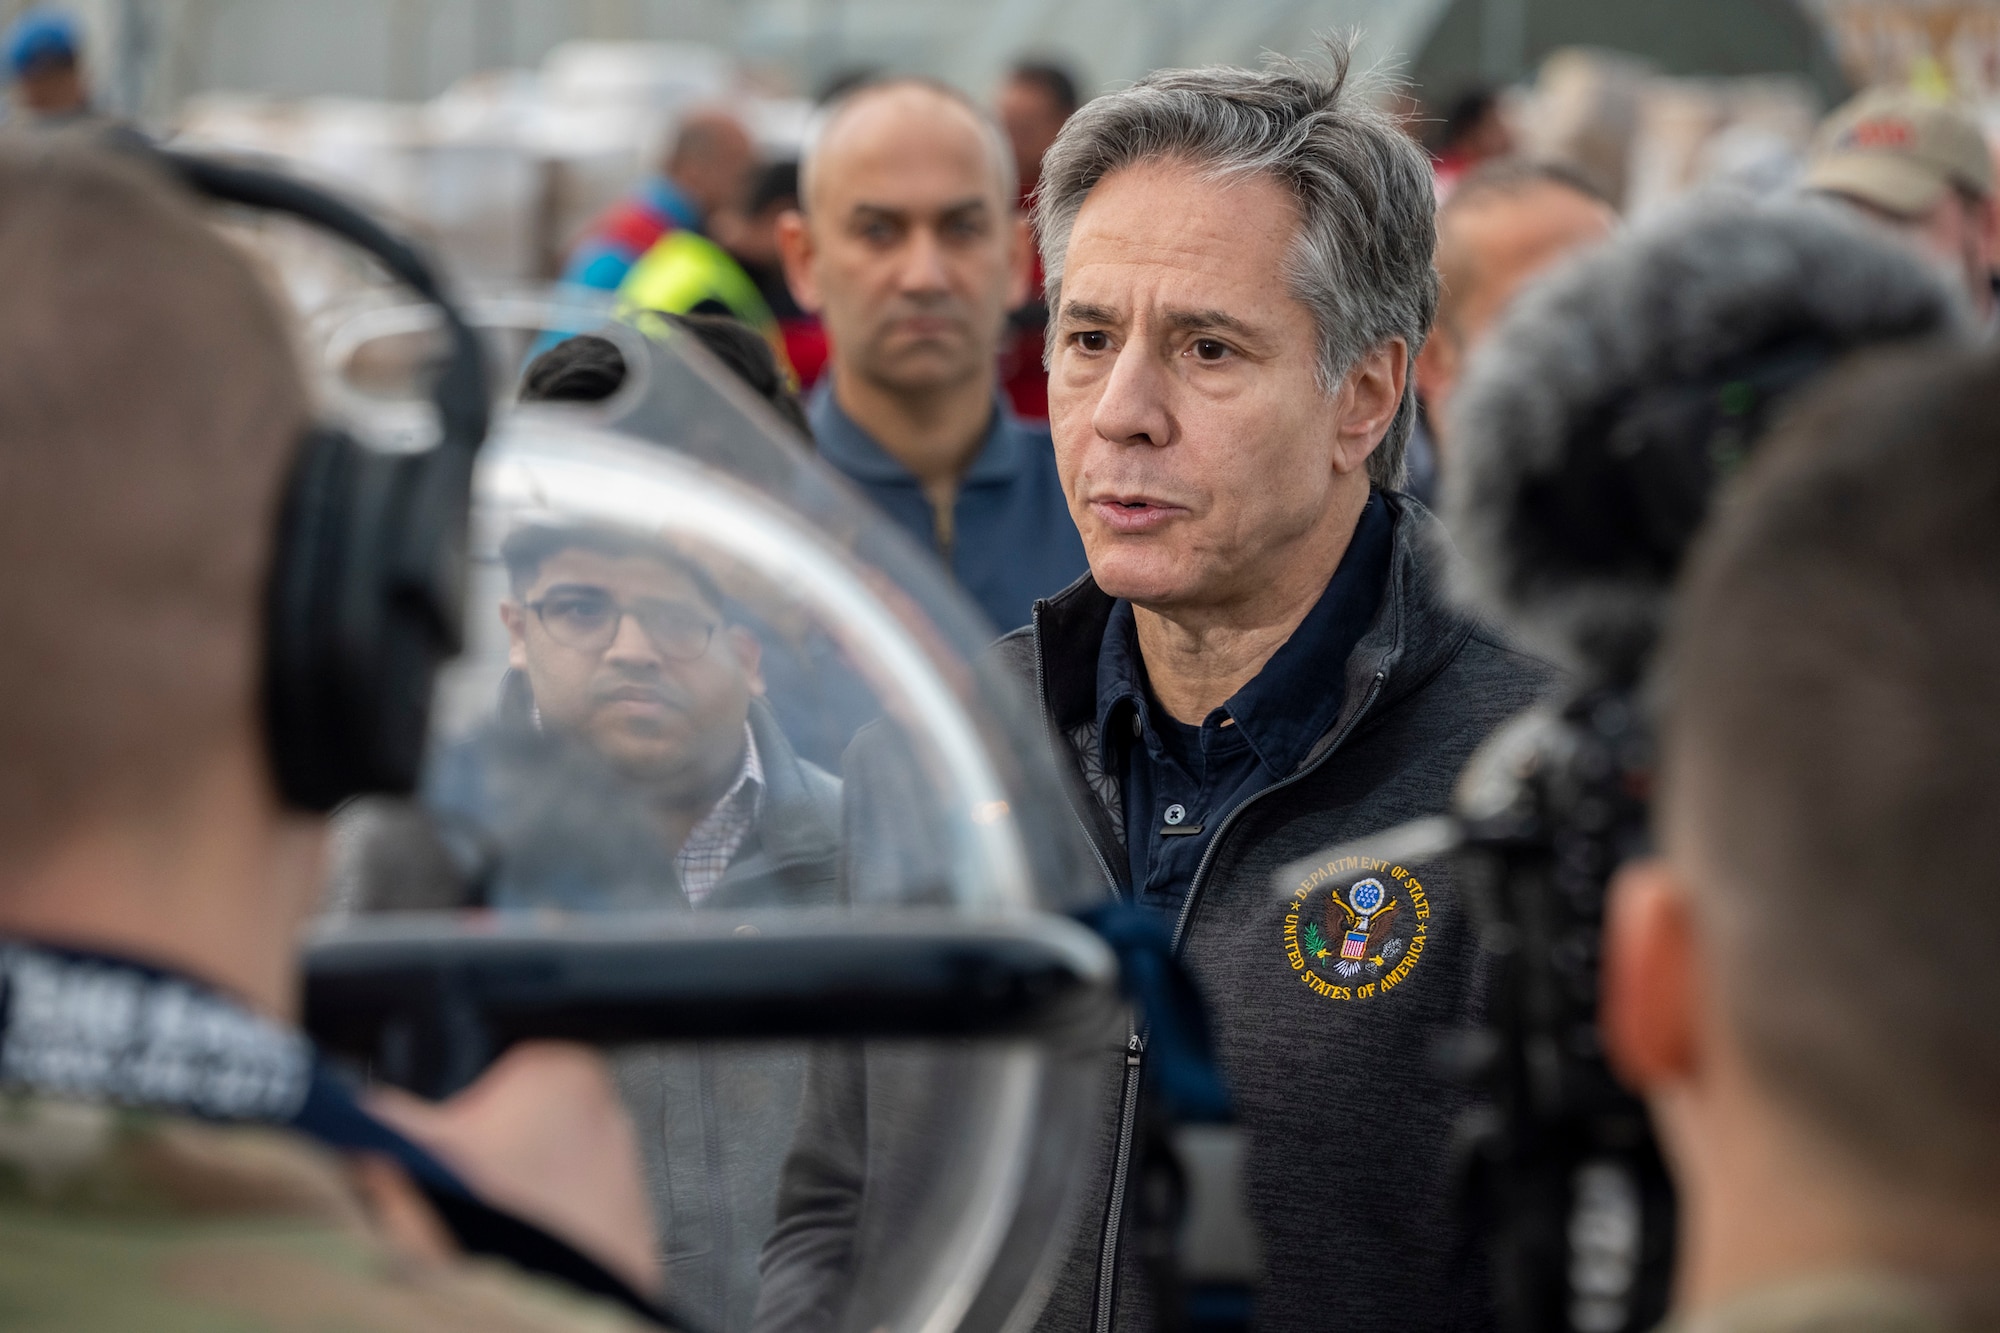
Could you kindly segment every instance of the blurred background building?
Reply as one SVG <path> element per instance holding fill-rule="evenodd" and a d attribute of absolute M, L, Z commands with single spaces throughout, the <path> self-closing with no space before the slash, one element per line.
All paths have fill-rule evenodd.
<path fill-rule="evenodd" d="M 722 105 L 737 113 L 768 161 L 794 155 L 818 92 L 857 70 L 922 71 L 989 97 L 1024 54 L 1066 66 L 1085 96 L 1164 65 L 1256 61 L 1265 50 L 1305 55 L 1320 31 L 1358 29 L 1365 59 L 1399 70 L 1408 80 L 1398 104 L 1441 161 L 1441 182 L 1476 159 L 1509 149 L 1573 162 L 1629 214 L 1642 213 L 1696 184 L 1718 179 L 1770 190 L 1792 179 L 1817 116 L 1861 85 L 1915 84 L 2000 109 L 2000 0 L 1231 0 L 783 0 L 75 0 L 97 107 L 203 144 L 275 156 L 358 193 L 431 237 L 467 281 L 518 282 L 553 277 L 590 221 L 655 168 L 689 110 Z M 19 14 L 23 0 L 0 0 L 0 22 Z"/>

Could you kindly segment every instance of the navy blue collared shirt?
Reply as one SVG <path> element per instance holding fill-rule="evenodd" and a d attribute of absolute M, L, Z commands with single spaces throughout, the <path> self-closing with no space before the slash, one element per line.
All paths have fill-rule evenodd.
<path fill-rule="evenodd" d="M 1172 718 L 1153 697 L 1140 652 L 1133 609 L 1125 599 L 1115 603 L 1098 659 L 1097 712 L 1104 770 L 1124 778 L 1124 821 L 1133 899 L 1176 916 L 1204 852 L 1226 814 L 1260 791 L 1293 772 L 1338 717 L 1343 703 L 1346 660 L 1376 615 L 1385 588 L 1392 550 L 1393 521 L 1379 495 L 1371 492 L 1343 558 L 1318 602 L 1257 675 L 1195 727 Z"/>
<path fill-rule="evenodd" d="M 948 527 L 940 521 L 916 477 L 847 416 L 835 400 L 830 377 L 814 394 L 807 409 L 820 456 L 850 479 L 923 548 L 935 552 L 967 594 L 988 616 L 996 632 L 1006 632 L 1029 622 L 1033 600 L 1059 592 L 1084 573 L 1088 565 L 1058 477 L 1051 436 L 1046 423 L 1027 423 L 1013 416 L 998 399 L 984 442 L 959 483 Z"/>

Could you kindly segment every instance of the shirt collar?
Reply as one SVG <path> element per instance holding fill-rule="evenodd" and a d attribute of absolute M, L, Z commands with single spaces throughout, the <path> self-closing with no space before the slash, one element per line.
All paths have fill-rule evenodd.
<path fill-rule="evenodd" d="M 731 785 L 694 826 L 689 838 L 690 843 L 697 841 L 703 832 L 735 816 L 739 800 L 747 795 L 750 812 L 753 817 L 761 803 L 766 783 L 759 750 L 750 724 L 746 721 L 744 725 L 745 750 L 741 768 Z"/>
<path fill-rule="evenodd" d="M 1374 619 L 1384 594 L 1393 542 L 1393 523 L 1381 496 L 1371 491 L 1342 559 L 1317 603 L 1261 671 L 1203 722 L 1219 726 L 1226 714 L 1274 777 L 1291 773 L 1338 716 L 1344 699 L 1345 662 Z M 1097 716 L 1102 761 L 1113 772 L 1115 727 L 1123 725 L 1131 735 L 1132 717 L 1139 720 L 1139 733 L 1155 758 L 1161 753 L 1131 604 L 1121 598 L 1114 606 L 1098 653 Z"/>
<path fill-rule="evenodd" d="M 754 733 L 747 719 L 744 725 L 745 751 L 743 766 L 736 780 L 718 804 L 725 804 L 733 800 L 748 787 L 760 801 L 765 784 L 764 771 Z"/>
<path fill-rule="evenodd" d="M 841 472 L 860 481 L 915 484 L 914 475 L 846 414 L 834 394 L 830 375 L 814 391 L 807 406 L 818 452 Z M 1029 462 L 1026 430 L 996 395 L 985 438 L 962 480 L 963 487 L 1012 481 Z"/>

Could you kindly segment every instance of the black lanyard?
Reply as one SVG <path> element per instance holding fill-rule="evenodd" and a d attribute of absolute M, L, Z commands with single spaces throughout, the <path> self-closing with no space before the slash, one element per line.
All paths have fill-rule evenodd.
<path fill-rule="evenodd" d="M 398 1162 L 466 1253 L 493 1256 L 622 1305 L 652 1323 L 685 1329 L 691 1326 L 567 1243 L 484 1202 L 437 1157 L 367 1111 L 304 1034 L 266 1019 L 205 983 L 152 965 L 96 952 L 15 940 L 0 941 L 0 1088 L 78 1101 L 125 1105 L 223 1123 L 266 1124 L 291 1129 L 339 1152 L 380 1154 Z"/>

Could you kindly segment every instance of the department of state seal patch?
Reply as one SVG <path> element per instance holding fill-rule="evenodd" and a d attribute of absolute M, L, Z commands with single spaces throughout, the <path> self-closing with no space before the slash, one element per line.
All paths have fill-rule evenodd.
<path fill-rule="evenodd" d="M 1344 857 L 1316 868 L 1299 880 L 1285 911 L 1283 937 L 1285 957 L 1301 983 L 1323 998 L 1338 1001 L 1372 1000 L 1404 984 L 1422 960 L 1432 907 L 1423 885 L 1404 867 L 1362 857 Z"/>

